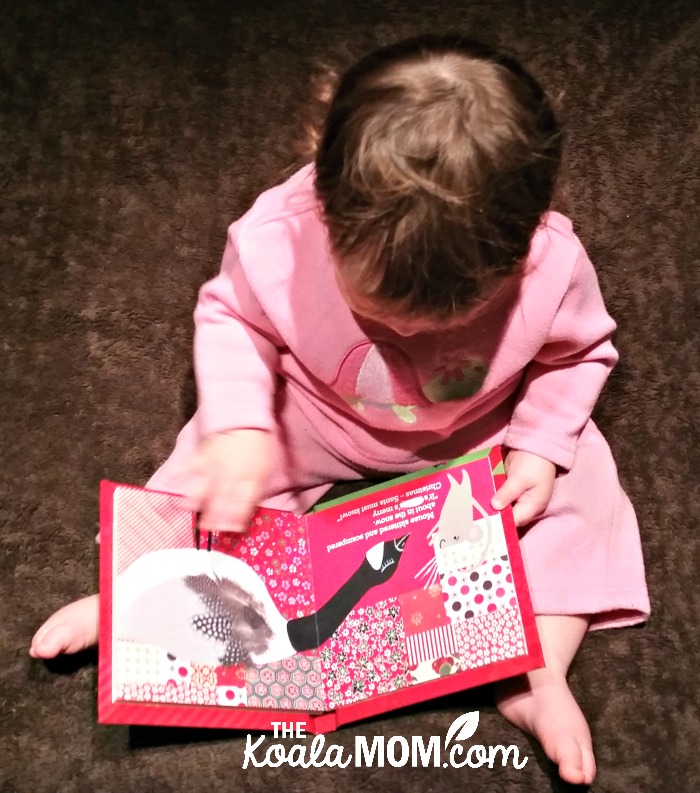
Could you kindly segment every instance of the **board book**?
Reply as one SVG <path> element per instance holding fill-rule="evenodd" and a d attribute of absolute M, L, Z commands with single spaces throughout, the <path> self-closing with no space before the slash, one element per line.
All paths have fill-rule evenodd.
<path fill-rule="evenodd" d="M 199 532 L 195 514 L 185 508 L 180 496 L 109 482 L 101 483 L 99 722 L 267 730 L 276 722 L 293 719 L 311 733 L 325 733 L 349 722 L 542 667 L 543 660 L 510 507 L 500 512 L 490 507 L 493 494 L 505 479 L 500 449 L 494 447 L 324 503 L 305 516 L 259 507 L 244 534 Z"/>

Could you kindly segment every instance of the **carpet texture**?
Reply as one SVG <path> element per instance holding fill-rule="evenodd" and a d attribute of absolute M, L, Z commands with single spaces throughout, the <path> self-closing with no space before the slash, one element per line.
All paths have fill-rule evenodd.
<path fill-rule="evenodd" d="M 420 32 L 456 29 L 506 46 L 521 56 L 559 100 L 568 131 L 569 212 L 596 265 L 609 308 L 620 324 L 616 340 L 622 358 L 603 394 L 595 415 L 616 454 L 622 478 L 640 517 L 654 615 L 646 627 L 590 635 L 575 662 L 570 681 L 592 726 L 600 772 L 592 789 L 601 793 L 692 792 L 698 788 L 700 630 L 699 339 L 700 8 L 694 0 L 495 1 L 421 0 L 265 0 L 249 1 L 21 0 L 0 10 L 0 181 L 0 762 L 0 792 L 11 793 L 242 791 L 447 791 L 467 789 L 506 792 L 565 790 L 538 746 L 498 716 L 487 688 L 344 729 L 332 739 L 351 749 L 355 735 L 444 735 L 452 721 L 465 710 L 480 709 L 479 744 L 516 744 L 530 759 L 525 769 L 242 769 L 242 735 L 96 725 L 96 655 L 89 653 L 47 664 L 27 658 L 31 634 L 54 608 L 95 588 L 97 501 L 99 478 L 142 483 L 168 453 L 178 429 L 192 411 L 191 314 L 198 286 L 217 269 L 228 223 L 294 163 L 295 115 L 305 97 L 311 59 L 351 59 L 379 44 Z"/>

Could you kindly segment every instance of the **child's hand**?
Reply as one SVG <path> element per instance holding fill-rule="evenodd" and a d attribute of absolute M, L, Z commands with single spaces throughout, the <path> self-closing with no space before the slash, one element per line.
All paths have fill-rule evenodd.
<path fill-rule="evenodd" d="M 513 504 L 513 515 L 516 526 L 523 526 L 530 522 L 547 507 L 551 498 L 557 469 L 553 463 L 537 455 L 521 450 L 510 450 L 505 457 L 505 467 L 508 478 L 506 482 L 497 492 L 492 500 L 492 506 L 496 509 L 504 509 L 508 504 Z"/>
<path fill-rule="evenodd" d="M 265 430 L 242 429 L 224 433 L 217 433 L 204 438 L 186 470 L 189 482 L 185 492 L 188 508 L 201 513 L 200 526 L 204 531 L 245 531 L 248 522 L 262 495 L 274 459 L 274 446 L 271 434 Z"/>

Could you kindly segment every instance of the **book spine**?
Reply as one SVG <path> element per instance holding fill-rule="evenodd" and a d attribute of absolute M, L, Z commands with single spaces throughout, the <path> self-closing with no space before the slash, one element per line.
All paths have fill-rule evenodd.
<path fill-rule="evenodd" d="M 309 714 L 309 732 L 315 735 L 328 733 L 337 730 L 339 726 L 336 711 L 329 711 L 318 714 Z"/>

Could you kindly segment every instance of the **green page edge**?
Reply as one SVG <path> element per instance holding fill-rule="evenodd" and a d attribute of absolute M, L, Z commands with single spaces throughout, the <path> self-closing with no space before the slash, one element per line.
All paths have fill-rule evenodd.
<path fill-rule="evenodd" d="M 435 472 L 447 469 L 487 457 L 493 447 L 489 447 L 453 459 L 437 465 L 428 467 L 415 472 L 403 475 L 357 491 L 348 495 L 339 497 L 315 506 L 310 510 L 310 514 L 314 514 L 352 500 L 380 491 L 397 484 L 411 481 Z"/>

